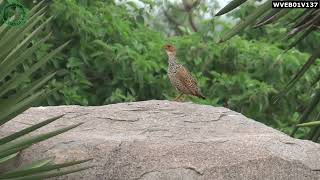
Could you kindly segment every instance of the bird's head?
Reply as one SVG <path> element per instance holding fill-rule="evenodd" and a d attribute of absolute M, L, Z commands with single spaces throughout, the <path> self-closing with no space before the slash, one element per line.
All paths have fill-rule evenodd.
<path fill-rule="evenodd" d="M 167 45 L 164 46 L 164 48 L 168 56 L 175 55 L 176 53 L 176 48 L 172 45 L 167 44 Z"/>

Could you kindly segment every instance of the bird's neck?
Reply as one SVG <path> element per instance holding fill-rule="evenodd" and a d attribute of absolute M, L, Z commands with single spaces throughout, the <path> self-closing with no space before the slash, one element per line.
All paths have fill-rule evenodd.
<path fill-rule="evenodd" d="M 172 53 L 173 54 L 168 54 L 168 59 L 169 65 L 175 65 L 176 63 L 176 55 Z"/>

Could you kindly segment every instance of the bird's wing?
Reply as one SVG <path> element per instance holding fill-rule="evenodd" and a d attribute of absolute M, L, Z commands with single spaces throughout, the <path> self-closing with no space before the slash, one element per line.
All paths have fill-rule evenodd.
<path fill-rule="evenodd" d="M 182 67 L 178 69 L 176 74 L 176 78 L 190 91 L 193 95 L 197 95 L 199 94 L 198 89 L 197 83 L 194 79 L 191 74 L 185 67 L 181 66 Z"/>

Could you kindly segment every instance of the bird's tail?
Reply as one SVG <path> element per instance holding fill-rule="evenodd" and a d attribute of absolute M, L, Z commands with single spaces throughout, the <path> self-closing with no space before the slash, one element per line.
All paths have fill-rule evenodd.
<path fill-rule="evenodd" d="M 203 99 L 207 99 L 206 98 L 201 92 L 196 95 L 196 96 Z"/>

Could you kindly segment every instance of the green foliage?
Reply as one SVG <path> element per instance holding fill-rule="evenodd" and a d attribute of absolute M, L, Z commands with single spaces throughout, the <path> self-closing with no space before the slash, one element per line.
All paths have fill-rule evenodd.
<path fill-rule="evenodd" d="M 63 49 L 68 43 L 62 45 L 50 52 L 42 53 L 41 58 L 36 61 L 31 57 L 39 47 L 49 38 L 50 34 L 38 40 L 34 40 L 40 34 L 43 29 L 52 19 L 43 20 L 44 14 L 44 9 L 40 3 L 30 10 L 27 22 L 18 27 L 10 27 L 2 23 L 0 26 L 0 125 L 2 126 L 16 116 L 26 110 L 31 106 L 47 97 L 52 91 L 44 86 L 53 78 L 56 73 L 55 71 L 44 73 L 42 77 L 35 76 L 36 71 L 43 67 L 47 61 Z M 52 160 L 42 160 L 20 167 L 7 169 L 3 168 L 19 155 L 20 151 L 25 149 L 36 143 L 43 141 L 81 125 L 79 124 L 73 125 L 50 132 L 37 135 L 30 135 L 30 133 L 62 117 L 58 116 L 39 123 L 2 138 L 0 138 L 0 167 L 1 165 L 0 179 L 40 179 L 58 176 L 86 169 L 89 167 L 73 167 L 89 160 L 77 161 L 61 164 L 53 164 Z M 31 78 L 34 81 L 30 82 Z"/>
<path fill-rule="evenodd" d="M 57 20 L 52 24 L 53 35 L 57 41 L 52 42 L 55 44 L 65 39 L 71 39 L 72 46 L 59 55 L 53 63 L 54 69 L 65 69 L 66 76 L 56 81 L 53 86 L 62 86 L 61 92 L 65 95 L 62 97 L 57 94 L 49 100 L 50 104 L 64 103 L 69 104 L 95 105 L 126 101 L 141 100 L 151 98 L 162 98 L 164 91 L 158 87 L 164 87 L 169 90 L 169 84 L 158 79 L 164 79 L 166 61 L 163 60 L 163 53 L 159 51 L 164 43 L 163 37 L 160 33 L 153 31 L 136 21 L 137 16 L 127 14 L 126 5 L 118 5 L 97 1 L 91 1 L 86 5 L 80 6 L 73 1 L 61 2 L 56 1 L 51 7 L 51 11 L 57 16 Z"/>
<path fill-rule="evenodd" d="M 295 37 L 295 39 L 290 43 L 286 49 L 286 51 L 297 45 L 301 41 L 307 37 L 311 32 L 315 32 L 319 29 L 319 25 L 320 11 L 316 9 L 306 9 L 302 11 L 290 9 L 271 9 L 271 1 L 265 1 L 262 5 L 258 6 L 254 12 L 249 14 L 230 30 L 221 37 L 221 42 L 228 40 L 234 36 L 245 30 L 247 26 L 252 25 L 255 27 L 260 27 L 267 24 L 271 23 L 278 22 L 283 25 L 284 24 L 291 26 L 287 29 L 287 34 L 285 38 L 287 40 Z M 311 69 L 312 65 L 316 64 L 318 58 L 320 58 L 320 54 L 319 49 L 316 48 L 312 50 L 312 54 L 306 63 L 304 63 L 296 74 L 287 84 L 281 91 L 275 99 L 277 100 L 282 97 L 289 92 L 296 83 L 304 76 L 307 71 Z M 305 109 L 298 120 L 300 125 L 296 125 L 291 133 L 291 136 L 295 136 L 301 124 L 308 120 L 312 115 L 314 111 L 318 110 L 318 106 L 317 106 L 320 101 L 320 94 L 319 90 L 317 90 L 309 105 Z M 302 133 L 305 138 L 308 136 L 308 138 L 314 141 L 318 141 L 320 134 L 320 126 L 315 126 L 307 136 L 306 133 Z M 287 23 L 288 19 L 281 22 L 280 19 L 289 14 L 294 12 L 298 14 L 297 17 L 295 14 L 294 18 Z M 319 76 L 316 79 L 310 86 L 320 81 Z M 236 1 L 231 1 L 227 7 L 234 3 Z M 240 6 L 242 4 L 238 4 L 233 6 L 233 10 L 236 6 Z"/>
<path fill-rule="evenodd" d="M 300 106 L 307 102 L 312 92 L 306 91 L 305 86 L 311 85 L 319 68 L 313 67 L 302 79 L 301 84 L 291 91 L 288 98 L 282 99 L 276 104 L 272 104 L 272 97 L 285 85 L 304 62 L 308 59 L 308 55 L 294 50 L 290 51 L 286 54 L 279 55 L 282 51 L 277 45 L 262 41 L 249 41 L 239 37 L 234 38 L 223 44 L 214 43 L 218 38 L 218 33 L 204 27 L 200 32 L 189 35 L 167 38 L 162 34 L 147 27 L 148 24 L 138 21 L 139 13 L 128 13 L 126 4 L 116 5 L 110 2 L 89 1 L 84 5 L 80 5 L 73 1 L 62 2 L 58 1 L 51 4 L 51 10 L 57 17 L 51 27 L 54 37 L 46 46 L 50 47 L 67 39 L 72 39 L 71 44 L 45 69 L 63 69 L 63 78 L 58 76 L 52 86 L 61 88 L 60 93 L 56 93 L 47 100 L 50 105 L 61 104 L 97 105 L 121 102 L 154 99 L 172 99 L 176 93 L 170 84 L 166 75 L 167 59 L 162 47 L 166 43 L 174 43 L 177 47 L 179 60 L 186 65 L 198 80 L 201 87 L 208 100 L 191 99 L 197 103 L 225 106 L 264 123 L 278 128 L 289 133 L 289 127 L 295 122 L 304 108 Z M 224 26 L 216 20 L 216 26 Z"/>
<path fill-rule="evenodd" d="M 294 21 L 298 16 L 306 10 L 300 9 L 295 9 L 294 11 L 290 11 L 290 8 L 285 11 L 281 11 L 274 16 L 281 15 L 269 23 L 264 24 L 263 28 L 258 28 L 254 26 L 253 28 L 247 28 L 246 30 L 239 32 L 240 36 L 248 40 L 257 40 L 274 44 L 277 44 L 278 47 L 282 49 L 290 48 L 294 47 L 294 46 L 290 47 L 291 43 L 293 43 L 299 38 L 293 39 L 285 39 L 284 35 L 288 30 L 287 28 L 292 26 L 288 25 L 289 23 Z M 314 49 L 316 49 L 319 44 L 320 32 L 314 31 L 310 32 L 304 37 L 295 44 L 295 47 L 302 52 L 312 53 Z M 253 1 L 249 1 L 241 5 L 239 9 L 231 12 L 230 15 L 235 18 L 239 18 L 242 20 L 246 18 L 250 14 L 252 9 L 256 8 L 257 4 Z M 276 13 L 273 11 L 269 11 L 267 14 Z M 260 18 L 259 21 L 260 21 L 265 18 Z M 285 12 L 285 14 L 281 14 L 281 12 Z"/>
<path fill-rule="evenodd" d="M 167 58 L 162 48 L 164 44 L 171 43 L 177 46 L 179 60 L 188 67 L 198 81 L 203 92 L 208 99 L 204 100 L 190 97 L 193 102 L 227 107 L 244 114 L 254 119 L 277 128 L 289 134 L 291 126 L 297 122 L 313 92 L 305 88 L 312 85 L 318 76 L 319 66 L 312 66 L 289 93 L 274 105 L 272 99 L 286 84 L 307 60 L 309 55 L 292 49 L 283 55 L 283 50 L 288 46 L 279 40 L 286 28 L 278 24 L 274 30 L 271 26 L 267 28 L 240 34 L 222 44 L 215 43 L 223 33 L 229 29 L 230 25 L 218 19 L 212 20 L 201 20 L 195 18 L 198 31 L 192 33 L 188 24 L 181 20 L 181 28 L 186 30 L 180 36 L 166 37 L 167 33 L 171 31 L 177 32 L 174 28 L 162 33 L 152 28 L 159 28 L 162 32 L 167 26 L 160 27 L 160 20 L 150 14 L 150 8 L 154 5 L 139 6 L 133 3 L 128 4 L 124 3 L 93 1 L 83 1 L 70 0 L 66 1 L 55 1 L 50 4 L 50 13 L 56 16 L 50 27 L 53 32 L 52 38 L 36 53 L 36 59 L 46 50 L 67 40 L 71 39 L 70 45 L 53 60 L 39 75 L 50 70 L 61 70 L 50 85 L 54 88 L 60 87 L 59 92 L 54 94 L 47 99 L 50 105 L 66 104 L 97 105 L 129 101 L 136 101 L 152 99 L 171 99 L 176 95 L 176 91 L 171 87 L 166 74 L 167 64 Z M 309 131 L 301 128 L 298 132 L 298 136 Z M 309 118 L 313 118 L 317 115 L 312 114 Z M 168 13 L 174 12 L 172 8 Z"/>
<path fill-rule="evenodd" d="M 205 95 L 210 99 L 206 102 L 196 99 L 193 100 L 203 103 L 215 105 L 222 105 L 253 118 L 266 124 L 271 125 L 289 133 L 289 128 L 297 119 L 297 114 L 301 113 L 304 108 L 300 106 L 307 103 L 312 92 L 305 89 L 306 86 L 310 86 L 319 70 L 319 67 L 312 67 L 297 86 L 289 92 L 288 97 L 274 104 L 271 98 L 278 93 L 277 89 L 282 89 L 303 63 L 307 60 L 308 56 L 297 51 L 290 51 L 286 54 L 279 55 L 282 51 L 277 46 L 261 42 L 249 42 L 238 37 L 234 38 L 222 45 L 218 45 L 214 43 L 202 43 L 200 38 L 195 35 L 190 39 L 176 40 L 180 51 L 179 56 L 192 72 L 199 72 L 199 74 L 195 74 Z"/>

